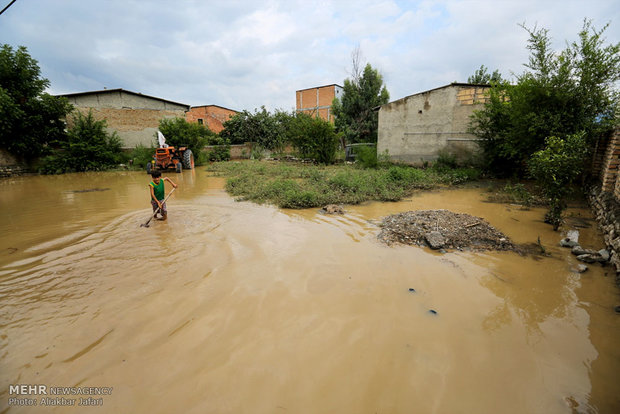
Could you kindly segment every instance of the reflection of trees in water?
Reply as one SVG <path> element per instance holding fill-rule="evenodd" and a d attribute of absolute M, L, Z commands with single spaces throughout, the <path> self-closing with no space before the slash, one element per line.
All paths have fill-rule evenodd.
<path fill-rule="evenodd" d="M 506 261 L 498 262 L 494 268 L 480 278 L 480 283 L 503 301 L 487 315 L 482 325 L 485 330 L 492 331 L 510 323 L 515 317 L 522 321 L 529 335 L 536 334 L 541 334 L 541 324 L 552 318 L 563 319 L 573 315 L 577 301 L 575 290 L 579 285 L 578 277 L 566 270 L 562 263 L 556 264 L 557 260 L 549 258 L 537 262 L 530 258 L 514 257 L 506 257 Z"/>

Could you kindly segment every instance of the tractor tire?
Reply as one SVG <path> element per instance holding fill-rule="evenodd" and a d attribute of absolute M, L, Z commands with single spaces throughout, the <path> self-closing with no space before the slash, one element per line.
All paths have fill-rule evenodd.
<path fill-rule="evenodd" d="M 178 162 L 175 166 L 176 173 L 181 173 L 183 168 L 182 163 L 180 162 Z"/>
<path fill-rule="evenodd" d="M 188 148 L 183 154 L 183 168 L 188 169 L 194 169 L 194 159 L 192 151 Z"/>
<path fill-rule="evenodd" d="M 151 162 L 150 162 L 146 164 L 146 172 L 147 174 L 151 174 L 153 170 L 152 167 L 153 166 Z"/>

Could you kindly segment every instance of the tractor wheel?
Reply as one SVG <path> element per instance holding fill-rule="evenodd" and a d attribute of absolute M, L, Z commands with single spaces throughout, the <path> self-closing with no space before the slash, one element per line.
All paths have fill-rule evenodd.
<path fill-rule="evenodd" d="M 181 173 L 183 168 L 181 162 L 179 162 L 175 165 L 175 169 L 177 173 Z"/>
<path fill-rule="evenodd" d="M 150 162 L 146 164 L 146 170 L 147 174 L 151 174 L 153 170 L 152 167 L 152 163 Z"/>
<path fill-rule="evenodd" d="M 194 159 L 192 151 L 188 148 L 183 154 L 183 168 L 188 169 L 193 169 L 194 167 Z"/>

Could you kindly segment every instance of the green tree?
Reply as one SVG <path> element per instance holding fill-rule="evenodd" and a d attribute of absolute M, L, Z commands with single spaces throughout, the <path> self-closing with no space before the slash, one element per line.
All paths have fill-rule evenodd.
<path fill-rule="evenodd" d="M 115 132 L 109 134 L 106 130 L 106 120 L 96 120 L 90 110 L 87 116 L 78 111 L 73 117 L 73 125 L 64 139 L 57 142 L 59 148 L 55 148 L 50 155 L 44 158 L 42 172 L 47 173 L 54 173 L 75 172 L 104 170 L 114 167 L 119 164 L 122 158 L 121 141 Z"/>
<path fill-rule="evenodd" d="M 49 85 L 49 81 L 41 77 L 38 63 L 28 53 L 26 48 L 21 46 L 15 51 L 10 45 L 4 44 L 0 49 L 0 146 L 13 154 L 26 159 L 32 159 L 48 151 L 50 144 L 64 139 L 65 131 L 65 123 L 63 119 L 73 109 L 66 98 L 52 96 L 43 92 Z"/>
<path fill-rule="evenodd" d="M 488 74 L 488 70 L 483 64 L 479 69 L 475 71 L 474 75 L 470 76 L 467 82 L 472 84 L 485 85 L 493 83 L 502 83 L 503 79 L 499 71 L 495 70 L 492 74 Z"/>
<path fill-rule="evenodd" d="M 197 164 L 201 164 L 204 161 L 203 150 L 205 146 L 210 144 L 217 145 L 219 142 L 215 133 L 210 130 L 207 126 L 196 123 L 187 122 L 184 118 L 165 118 L 159 121 L 159 129 L 166 139 L 166 144 L 176 147 L 186 146 L 191 150 L 194 155 Z"/>
<path fill-rule="evenodd" d="M 336 98 L 332 104 L 332 110 L 336 118 L 335 123 L 337 131 L 342 132 L 347 143 L 366 142 L 377 142 L 378 114 L 374 108 L 387 103 L 389 99 L 389 94 L 383 83 L 383 79 L 378 70 L 372 68 L 370 64 L 366 65 L 362 73 L 357 76 L 355 68 L 356 64 L 354 59 L 354 73 L 353 78 L 344 80 L 343 94 L 340 100 Z"/>
<path fill-rule="evenodd" d="M 534 153 L 528 163 L 529 172 L 542 188 L 551 205 L 546 216 L 546 222 L 553 225 L 554 230 L 558 229 L 562 222 L 562 213 L 567 207 L 566 198 L 571 190 L 572 185 L 581 176 L 588 151 L 588 146 L 584 133 L 570 135 L 564 139 L 553 136 L 546 139 L 544 149 Z"/>
<path fill-rule="evenodd" d="M 605 40 L 602 36 L 608 25 L 599 31 L 593 28 L 591 22 L 586 20 L 579 35 L 579 41 L 570 44 L 560 54 L 552 50 L 550 37 L 546 29 L 531 29 L 521 26 L 529 33 L 528 48 L 530 55 L 525 72 L 517 78 L 516 84 L 511 85 L 506 82 L 492 85 L 490 97 L 483 110 L 474 112 L 469 130 L 483 139 L 482 144 L 488 168 L 499 175 L 526 174 L 527 163 L 531 155 L 545 146 L 545 138 L 552 136 L 569 136 L 583 131 L 587 142 L 591 145 L 602 134 L 608 133 L 616 125 L 620 100 L 616 86 L 620 76 L 620 44 L 604 45 Z"/>
<path fill-rule="evenodd" d="M 299 153 L 301 157 L 311 159 L 319 163 L 326 164 L 330 164 L 334 162 L 339 141 L 333 124 L 320 118 L 314 117 L 301 112 L 283 117 L 285 120 L 285 131 L 287 139 Z"/>
<path fill-rule="evenodd" d="M 227 138 L 233 143 L 253 142 L 258 144 L 261 148 L 273 151 L 281 151 L 285 143 L 285 136 L 284 127 L 282 121 L 282 115 L 272 114 L 263 107 L 259 110 L 256 110 L 252 113 L 246 110 L 233 116 L 223 124 L 225 129 L 220 132 L 220 136 Z"/>

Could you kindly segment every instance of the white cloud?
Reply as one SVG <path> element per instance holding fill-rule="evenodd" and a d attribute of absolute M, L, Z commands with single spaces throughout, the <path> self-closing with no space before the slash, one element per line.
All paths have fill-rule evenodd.
<path fill-rule="evenodd" d="M 237 109 L 252 109 L 260 107 L 292 109 L 297 89 L 334 83 L 341 84 L 348 75 L 351 51 L 359 44 L 366 60 L 381 71 L 393 100 L 455 81 L 465 81 L 482 63 L 491 70 L 498 69 L 507 77 L 511 70 L 520 74 L 527 59 L 526 42 L 527 34 L 517 23 L 548 28 L 557 49 L 563 48 L 566 40 L 575 40 L 584 17 L 592 18 L 597 28 L 612 20 L 606 35 L 609 41 L 618 42 L 620 30 L 620 10 L 612 0 L 578 1 L 455 1 L 344 0 L 324 1 L 200 1 L 54 0 L 19 0 L 0 19 L 0 39 L 14 46 L 25 45 L 51 83 L 51 93 L 61 93 L 120 87 L 193 105 L 216 104 Z"/>

